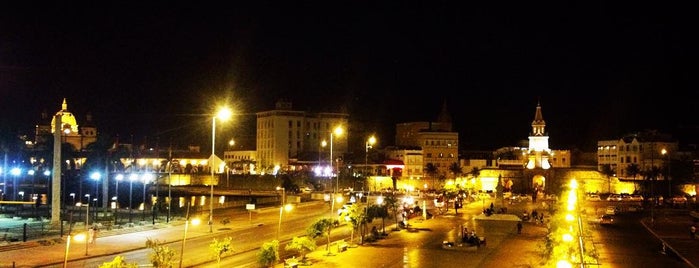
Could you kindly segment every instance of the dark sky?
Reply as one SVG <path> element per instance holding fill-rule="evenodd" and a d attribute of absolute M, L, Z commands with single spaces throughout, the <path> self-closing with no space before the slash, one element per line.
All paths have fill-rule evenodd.
<path fill-rule="evenodd" d="M 125 136 L 175 137 L 204 145 L 210 140 L 210 120 L 206 115 L 216 103 L 226 101 L 242 114 L 236 121 L 224 126 L 224 136 L 254 136 L 254 113 L 271 109 L 278 98 L 290 100 L 296 110 L 335 111 L 346 109 L 352 120 L 365 123 L 368 131 L 376 131 L 383 146 L 393 144 L 395 123 L 435 120 L 445 100 L 461 139 L 461 149 L 490 149 L 513 145 L 528 137 L 537 102 L 542 105 L 552 149 L 582 148 L 592 151 L 598 139 L 616 138 L 623 134 L 653 128 L 677 135 L 698 127 L 698 47 L 695 15 L 691 7 L 659 2 L 614 3 L 586 1 L 581 4 L 522 2 L 469 3 L 483 1 L 292 1 L 218 4 L 193 2 L 179 4 L 123 2 L 54 3 L 28 6 L 3 5 L 0 17 L 0 131 L 31 132 L 42 111 L 52 114 L 59 110 L 62 98 L 68 98 L 69 109 L 81 120 L 90 111 L 101 133 Z"/>

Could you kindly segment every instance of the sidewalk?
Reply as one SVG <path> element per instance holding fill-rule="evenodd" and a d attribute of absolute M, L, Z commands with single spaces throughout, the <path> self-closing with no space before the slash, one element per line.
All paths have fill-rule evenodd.
<path fill-rule="evenodd" d="M 689 227 L 693 224 L 699 225 L 699 215 L 695 212 L 675 214 L 665 213 L 661 210 L 655 216 L 654 222 L 649 218 L 643 218 L 642 223 L 650 233 L 660 240 L 659 249 L 665 244 L 667 254 L 675 254 L 686 263 L 693 267 L 698 267 L 699 263 L 699 254 L 696 249 L 699 247 L 699 238 L 693 240 L 689 234 Z"/>
<path fill-rule="evenodd" d="M 326 246 L 320 246 L 314 251 L 305 255 L 311 267 L 335 267 L 339 268 L 362 267 L 384 267 L 388 268 L 423 267 L 455 268 L 472 267 L 498 268 L 503 267 L 544 267 L 541 247 L 548 232 L 543 225 L 537 225 L 532 222 L 524 222 L 521 235 L 514 233 L 498 236 L 488 237 L 486 246 L 468 251 L 445 249 L 441 247 L 441 241 L 434 241 L 430 244 L 421 245 L 417 247 L 410 245 L 411 238 L 421 235 L 432 236 L 440 236 L 440 225 L 445 225 L 444 221 L 448 222 L 453 220 L 454 215 L 439 215 L 432 219 L 411 222 L 411 226 L 408 230 L 390 231 L 388 225 L 385 230 L 390 234 L 385 238 L 372 243 L 350 247 L 345 252 L 338 252 L 336 245 L 330 247 L 330 252 L 326 251 Z M 274 267 L 278 268 L 286 267 L 282 262 Z M 446 224 L 453 229 L 453 225 Z"/>

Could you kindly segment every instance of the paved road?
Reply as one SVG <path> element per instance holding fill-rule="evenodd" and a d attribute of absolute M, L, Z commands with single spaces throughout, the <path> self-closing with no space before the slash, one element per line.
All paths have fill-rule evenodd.
<path fill-rule="evenodd" d="M 365 263 L 371 267 L 543 267 L 540 247 L 547 230 L 542 225 L 524 224 L 523 235 L 503 234 L 489 236 L 487 246 L 481 250 L 474 252 L 465 252 L 442 249 L 438 244 L 440 239 L 448 240 L 456 236 L 457 224 L 453 222 L 469 224 L 477 222 L 469 210 L 459 210 L 460 214 L 453 214 L 453 208 L 450 213 L 439 215 L 434 219 L 422 221 L 412 221 L 413 231 L 403 230 L 391 233 L 388 238 L 369 245 L 361 246 L 328 256 L 326 252 L 320 249 L 307 255 L 319 267 L 353 267 Z M 699 244 L 699 240 L 689 239 L 688 228 L 694 219 L 685 211 L 656 211 L 654 225 L 647 227 L 657 239 L 666 243 L 669 252 L 676 251 L 681 253 L 680 259 L 690 267 L 695 267 L 699 260 L 699 254 L 693 254 Z M 0 247 L 0 267 L 38 267 L 48 262 L 61 263 L 64 256 L 65 245 L 60 239 L 55 238 L 42 241 L 59 241 L 53 244 L 47 243 L 43 244 L 36 240 L 23 243 L 12 243 Z M 111 254 L 143 247 L 143 241 L 134 241 L 133 235 L 118 233 L 138 231 L 138 237 L 162 237 L 170 241 L 181 239 L 182 229 L 181 222 L 174 222 L 168 225 L 145 227 L 139 230 L 126 230 L 103 233 L 100 242 L 114 246 L 91 251 L 91 255 Z M 71 251 L 69 256 L 71 259 L 84 257 L 84 251 Z M 475 211 L 480 210 L 481 203 L 472 203 L 470 209 Z M 433 236 L 439 232 L 443 232 L 439 239 L 433 238 L 424 239 L 424 236 Z M 643 218 L 642 223 L 648 225 L 649 219 Z M 427 241 L 424 245 L 413 241 Z M 388 258 L 384 256 L 399 256 L 399 258 Z M 369 265 L 372 261 L 379 265 Z M 423 236 L 423 240 L 414 238 Z M 209 267 L 204 264 L 198 267 Z"/>

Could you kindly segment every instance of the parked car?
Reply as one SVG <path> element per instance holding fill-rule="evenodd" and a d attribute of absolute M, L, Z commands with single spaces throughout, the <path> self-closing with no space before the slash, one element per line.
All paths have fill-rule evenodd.
<path fill-rule="evenodd" d="M 642 195 L 637 194 L 633 194 L 631 195 L 630 196 L 630 201 L 643 201 L 644 199 Z"/>
<path fill-rule="evenodd" d="M 605 210 L 605 215 L 616 215 L 619 210 L 616 206 L 607 206 Z"/>
<path fill-rule="evenodd" d="M 610 194 L 606 199 L 606 201 L 622 201 L 622 196 L 619 194 Z"/>
<path fill-rule="evenodd" d="M 687 203 L 687 198 L 683 196 L 679 195 L 676 195 L 666 201 L 669 203 L 675 205 L 683 205 Z"/>
<path fill-rule="evenodd" d="M 586 200 L 589 201 L 602 201 L 600 196 L 597 194 L 589 194 L 586 196 Z"/>
<path fill-rule="evenodd" d="M 612 215 L 601 215 L 599 223 L 602 225 L 609 225 L 613 224 L 614 220 L 614 219 Z"/>

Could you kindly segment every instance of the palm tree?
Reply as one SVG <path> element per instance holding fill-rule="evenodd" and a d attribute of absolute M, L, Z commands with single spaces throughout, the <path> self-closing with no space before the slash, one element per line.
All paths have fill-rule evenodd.
<path fill-rule="evenodd" d="M 392 211 L 393 213 L 396 224 L 398 225 L 398 220 L 399 204 L 398 200 L 395 195 L 391 194 L 384 197 L 384 203 L 388 210 Z"/>
<path fill-rule="evenodd" d="M 436 189 L 435 185 L 435 181 L 438 170 L 438 168 L 432 163 L 428 163 L 425 167 L 425 172 L 428 177 L 432 178 L 433 183 L 432 184 L 432 189 Z"/>
<path fill-rule="evenodd" d="M 636 181 L 636 176 L 640 174 L 640 169 L 638 165 L 636 164 L 631 164 L 626 167 L 626 173 L 629 175 L 633 177 L 634 183 L 634 192 L 636 192 L 636 186 L 635 179 Z"/>
<path fill-rule="evenodd" d="M 455 162 L 451 164 L 450 165 L 449 167 L 450 173 L 451 171 L 454 176 L 454 179 L 463 173 L 461 166 L 456 162 Z"/>
<path fill-rule="evenodd" d="M 611 193 L 611 178 L 615 173 L 610 164 L 605 164 L 601 166 L 601 170 L 600 172 L 607 177 L 608 183 L 608 193 Z"/>

